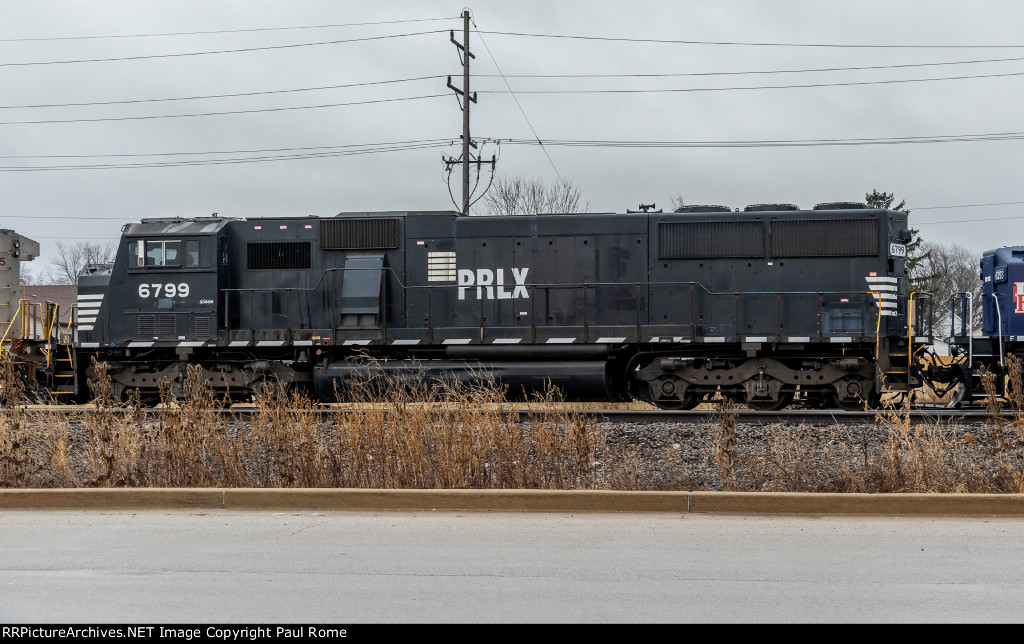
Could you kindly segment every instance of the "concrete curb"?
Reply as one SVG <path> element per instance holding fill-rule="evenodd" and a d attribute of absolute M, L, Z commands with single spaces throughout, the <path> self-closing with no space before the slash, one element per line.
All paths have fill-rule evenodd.
<path fill-rule="evenodd" d="M 947 515 L 1024 516 L 1024 494 L 865 494 L 670 492 L 526 490 L 411 490 L 292 488 L 94 488 L 85 489 L 0 489 L 0 510 L 120 510 L 191 509 L 339 511 L 405 511 L 548 512 L 579 513 L 598 512 L 806 515 Z"/>

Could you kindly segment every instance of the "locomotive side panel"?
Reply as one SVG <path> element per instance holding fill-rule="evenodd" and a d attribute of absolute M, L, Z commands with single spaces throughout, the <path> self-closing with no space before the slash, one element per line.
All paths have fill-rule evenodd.
<path fill-rule="evenodd" d="M 742 213 L 679 213 L 651 218 L 651 317 L 661 325 L 652 328 L 651 345 L 636 357 L 637 372 L 628 374 L 634 395 L 670 408 L 687 408 L 716 393 L 766 410 L 787 406 L 797 392 L 819 401 L 853 406 L 858 401 L 876 397 L 885 385 L 878 374 L 910 384 L 906 323 L 906 284 L 902 261 L 893 260 L 893 236 L 905 233 L 906 215 L 883 210 L 801 211 L 761 209 Z M 899 373 L 890 368 L 891 356 L 903 356 Z"/>
<path fill-rule="evenodd" d="M 411 219 L 407 258 L 409 319 L 425 326 L 422 346 L 509 344 L 584 344 L 608 337 L 616 338 L 615 342 L 636 341 L 638 325 L 646 324 L 646 224 L 642 217 L 628 218 L 605 215 L 452 218 L 450 227 L 418 217 Z"/>
<path fill-rule="evenodd" d="M 1024 247 L 1007 247 L 985 252 L 980 262 L 980 276 L 982 283 L 982 333 L 989 337 L 1003 337 L 1006 342 L 1024 339 Z"/>
<path fill-rule="evenodd" d="M 682 336 L 699 342 L 703 338 L 720 338 L 724 341 L 785 342 L 798 337 L 800 342 L 829 341 L 829 337 L 875 337 L 878 305 L 871 293 L 876 277 L 897 283 L 903 274 L 887 261 L 889 217 L 879 212 L 825 219 L 830 213 L 815 212 L 812 220 L 804 213 L 663 216 L 652 220 L 652 319 L 679 323 Z"/>

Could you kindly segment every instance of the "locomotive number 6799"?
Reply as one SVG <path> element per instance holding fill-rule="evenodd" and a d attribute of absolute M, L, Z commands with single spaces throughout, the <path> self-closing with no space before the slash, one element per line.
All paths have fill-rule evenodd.
<path fill-rule="evenodd" d="M 140 284 L 138 288 L 138 294 L 140 298 L 176 298 L 174 297 L 183 298 L 188 297 L 190 290 L 190 285 L 185 281 L 180 283 L 152 283 L 154 284 L 144 283 Z"/>

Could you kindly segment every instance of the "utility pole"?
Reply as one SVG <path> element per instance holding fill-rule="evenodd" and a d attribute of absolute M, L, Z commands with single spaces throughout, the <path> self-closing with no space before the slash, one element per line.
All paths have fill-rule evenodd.
<path fill-rule="evenodd" d="M 447 86 L 461 98 L 460 105 L 463 112 L 462 152 L 460 160 L 448 157 L 443 160 L 450 170 L 452 165 L 462 164 L 462 214 L 468 214 L 470 205 L 470 164 L 476 162 L 478 173 L 483 163 L 495 164 L 496 159 L 486 162 L 472 156 L 471 149 L 477 147 L 470 137 L 470 105 L 477 102 L 476 92 L 470 93 L 470 60 L 476 57 L 469 49 L 470 17 L 470 12 L 466 9 L 463 13 L 463 44 L 454 39 L 454 31 L 449 32 L 451 41 L 458 49 L 463 67 L 463 89 L 457 88 L 452 83 L 451 76 L 448 77 Z"/>

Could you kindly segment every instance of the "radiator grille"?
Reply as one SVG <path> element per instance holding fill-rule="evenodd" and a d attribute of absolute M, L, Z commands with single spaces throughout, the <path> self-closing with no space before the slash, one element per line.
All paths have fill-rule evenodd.
<path fill-rule="evenodd" d="M 761 221 L 723 221 L 719 222 L 668 222 L 659 224 L 659 255 L 661 259 L 749 258 L 761 257 L 765 256 L 764 229 Z"/>
<path fill-rule="evenodd" d="M 771 257 L 812 257 L 875 256 L 879 254 L 878 221 L 873 219 L 829 219 L 823 220 L 788 221 L 771 221 L 770 236 Z"/>
<path fill-rule="evenodd" d="M 311 244 L 307 242 L 250 242 L 247 246 L 247 268 L 251 270 L 270 269 L 277 270 L 300 269 L 309 269 L 311 265 Z"/>
<path fill-rule="evenodd" d="M 320 246 L 322 250 L 379 250 L 400 248 L 400 218 L 359 218 L 357 219 L 326 219 L 321 221 L 320 236 Z"/>

